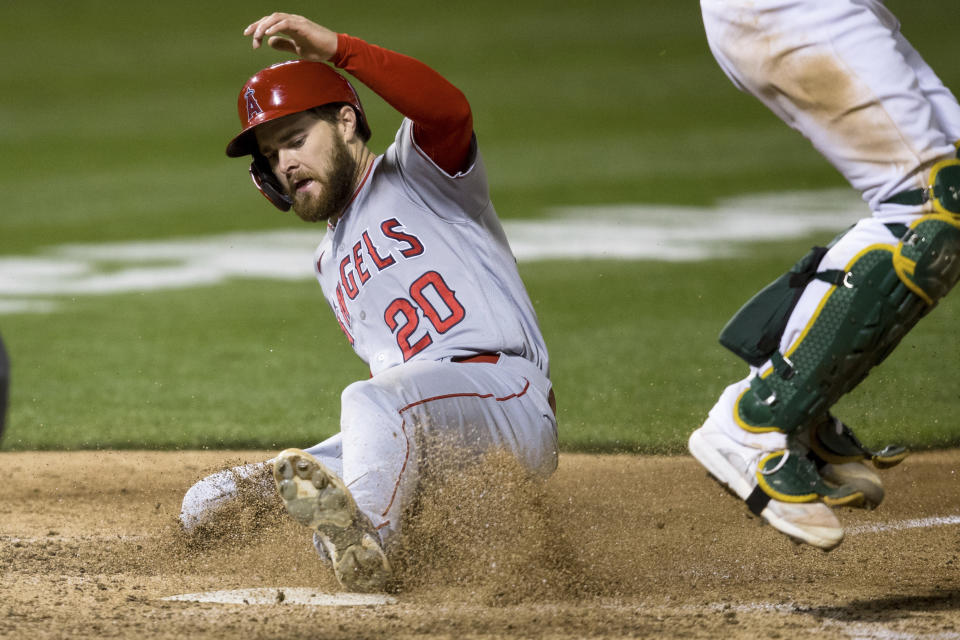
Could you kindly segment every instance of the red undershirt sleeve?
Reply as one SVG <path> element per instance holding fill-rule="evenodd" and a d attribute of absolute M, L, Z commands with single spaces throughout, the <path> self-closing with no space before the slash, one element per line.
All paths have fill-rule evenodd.
<path fill-rule="evenodd" d="M 445 172 L 452 175 L 466 168 L 473 132 L 472 111 L 463 93 L 430 67 L 415 59 L 371 44 L 346 34 L 338 34 L 338 51 L 330 61 L 335 66 L 348 72 L 375 92 L 395 109 L 414 123 L 414 138 L 418 146 Z"/>

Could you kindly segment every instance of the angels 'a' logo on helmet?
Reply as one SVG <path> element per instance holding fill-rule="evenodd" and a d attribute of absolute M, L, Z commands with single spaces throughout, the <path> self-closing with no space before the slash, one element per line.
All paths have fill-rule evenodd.
<path fill-rule="evenodd" d="M 247 89 L 245 94 L 247 117 L 248 122 L 253 119 L 257 115 L 263 113 L 263 112 L 254 95 L 254 89 L 251 87 Z"/>

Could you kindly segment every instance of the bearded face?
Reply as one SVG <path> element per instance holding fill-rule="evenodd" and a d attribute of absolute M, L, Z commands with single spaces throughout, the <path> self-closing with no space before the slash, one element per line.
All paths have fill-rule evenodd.
<path fill-rule="evenodd" d="M 354 181 L 357 171 L 357 161 L 352 155 L 341 137 L 335 136 L 329 155 L 325 175 L 318 175 L 307 170 L 295 173 L 289 182 L 288 193 L 293 199 L 292 209 L 302 219 L 309 222 L 325 221 L 340 214 L 349 202 L 354 190 Z M 320 188 L 308 188 L 315 185 Z"/>
<path fill-rule="evenodd" d="M 312 223 L 338 217 L 352 197 L 357 177 L 358 161 L 347 145 L 338 126 L 308 111 L 295 114 L 264 124 L 256 129 L 256 136 L 261 153 L 268 161 L 280 185 L 293 201 L 292 208 L 301 219 Z"/>

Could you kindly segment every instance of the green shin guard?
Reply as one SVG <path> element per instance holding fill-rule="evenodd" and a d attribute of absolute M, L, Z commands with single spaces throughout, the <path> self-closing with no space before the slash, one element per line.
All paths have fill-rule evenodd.
<path fill-rule="evenodd" d="M 793 347 L 785 355 L 774 350 L 769 356 L 773 369 L 753 379 L 750 387 L 737 403 L 737 418 L 742 427 L 756 431 L 777 430 L 788 433 L 824 414 L 844 394 L 851 390 L 878 364 L 890 354 L 903 337 L 960 279 L 960 219 L 947 212 L 922 216 L 908 228 L 902 225 L 888 225 L 892 233 L 901 239 L 897 246 L 875 245 L 866 248 L 849 263 L 840 280 L 827 294 Z"/>
<path fill-rule="evenodd" d="M 884 359 L 928 309 L 927 303 L 915 294 L 901 281 L 893 267 L 892 248 L 881 244 L 866 249 L 851 262 L 842 283 L 834 286 L 824 299 L 793 349 L 783 356 L 776 350 L 770 357 L 773 367 L 766 375 L 755 377 L 737 405 L 737 418 L 743 428 L 754 431 L 778 430 L 787 433 L 823 414 L 844 394 L 856 386 L 867 374 L 870 368 Z"/>

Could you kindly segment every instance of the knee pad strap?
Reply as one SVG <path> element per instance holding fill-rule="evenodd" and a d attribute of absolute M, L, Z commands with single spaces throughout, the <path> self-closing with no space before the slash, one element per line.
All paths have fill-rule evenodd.
<path fill-rule="evenodd" d="M 887 203 L 919 206 L 931 201 L 934 211 L 941 213 L 960 214 L 960 159 L 950 158 L 936 163 L 931 170 L 927 186 L 922 188 L 909 190 L 898 193 L 883 202 Z"/>
<path fill-rule="evenodd" d="M 768 285 L 749 300 L 724 327 L 719 336 L 720 343 L 742 358 L 750 365 L 760 366 L 776 352 L 790 315 L 807 285 L 815 278 L 833 284 L 840 284 L 845 274 L 838 270 L 818 270 L 823 257 L 829 250 L 825 247 L 814 247 L 786 273 Z"/>

